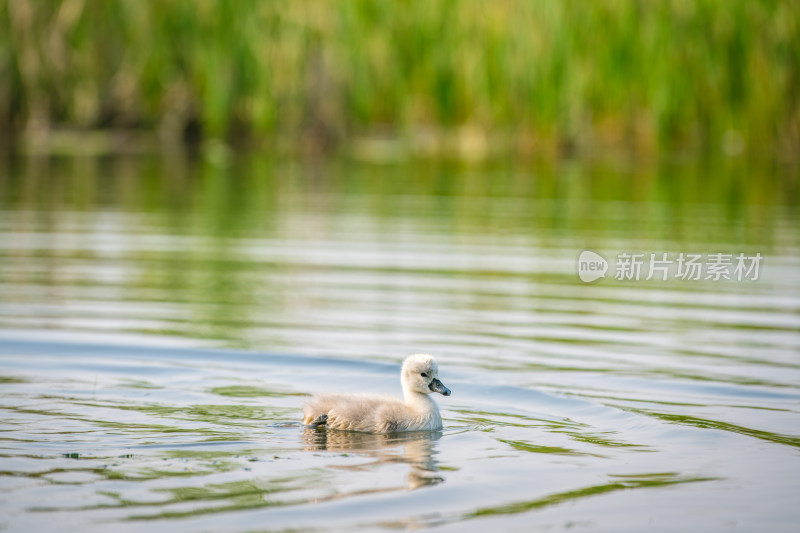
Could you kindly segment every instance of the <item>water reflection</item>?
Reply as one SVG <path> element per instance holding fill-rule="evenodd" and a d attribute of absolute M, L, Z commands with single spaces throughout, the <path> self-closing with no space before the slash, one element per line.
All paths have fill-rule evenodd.
<path fill-rule="evenodd" d="M 718 167 L 669 166 L 632 171 L 595 167 L 465 169 L 430 166 L 323 166 L 315 173 L 298 165 L 245 157 L 224 170 L 205 167 L 170 168 L 163 160 L 28 159 L 0 169 L 0 408 L 9 428 L 3 435 L 0 516 L 14 516 L 10 529 L 32 531 L 68 521 L 93 532 L 120 528 L 140 517 L 155 531 L 251 531 L 259 522 L 274 530 L 350 531 L 422 527 L 479 517 L 484 527 L 561 530 L 580 518 L 605 530 L 643 528 L 655 512 L 664 530 L 676 529 L 675 516 L 692 517 L 686 529 L 709 530 L 736 519 L 748 529 L 786 529 L 797 523 L 800 317 L 800 246 L 795 179 L 781 170 L 733 165 Z M 329 388 L 333 380 L 342 387 L 368 380 L 378 393 L 397 386 L 396 364 L 405 354 L 433 350 L 459 383 L 459 396 L 441 404 L 447 434 L 375 435 L 301 429 L 295 425 L 302 397 Z M 752 283 L 579 281 L 574 270 L 579 250 L 618 251 L 760 253 L 767 258 L 762 278 Z M 164 349 L 168 344 L 252 349 L 248 352 Z M 615 528 L 628 515 L 637 525 Z M 146 339 L 149 349 L 131 348 Z"/>
<path fill-rule="evenodd" d="M 324 451 L 340 453 L 352 453 L 369 457 L 372 461 L 355 465 L 338 465 L 334 468 L 345 470 L 362 471 L 378 468 L 384 465 L 405 464 L 410 468 L 406 478 L 408 489 L 412 490 L 441 483 L 445 480 L 440 474 L 440 470 L 435 459 L 435 444 L 442 436 L 442 432 L 418 432 L 379 434 L 331 430 L 326 428 L 305 428 L 303 438 L 307 451 Z"/>
<path fill-rule="evenodd" d="M 604 483 L 564 492 L 551 494 L 528 501 L 518 501 L 500 506 L 481 508 L 466 515 L 464 519 L 483 517 L 493 515 L 503 515 L 527 512 L 532 510 L 551 506 L 618 491 L 646 488 L 656 488 L 682 484 L 714 481 L 714 478 L 706 477 L 691 477 L 669 472 L 667 473 L 652 473 L 636 475 L 620 476 L 611 475 L 608 480 Z"/>

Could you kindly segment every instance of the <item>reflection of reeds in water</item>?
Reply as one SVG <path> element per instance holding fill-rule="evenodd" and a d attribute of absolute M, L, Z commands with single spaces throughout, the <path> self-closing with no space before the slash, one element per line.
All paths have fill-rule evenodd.
<path fill-rule="evenodd" d="M 407 464 L 410 468 L 407 478 L 408 488 L 415 489 L 444 482 L 444 478 L 437 474 L 439 470 L 435 459 L 434 442 L 441 438 L 441 432 L 418 432 L 383 434 L 375 434 L 356 432 L 329 430 L 325 428 L 306 428 L 302 436 L 308 451 L 324 451 L 342 453 L 352 453 L 372 458 L 374 461 L 352 465 L 338 465 L 334 468 L 358 471 L 389 464 Z"/>

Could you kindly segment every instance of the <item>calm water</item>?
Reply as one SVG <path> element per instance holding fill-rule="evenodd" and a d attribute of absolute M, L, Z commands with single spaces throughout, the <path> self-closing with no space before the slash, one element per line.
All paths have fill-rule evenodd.
<path fill-rule="evenodd" d="M 683 163 L 643 168 L 620 165 L 494 166 L 299 164 L 254 158 L 237 159 L 228 167 L 154 159 L 36 159 L 3 161 L 0 175 L 0 531 L 367 531 L 435 528 L 439 531 L 677 531 L 794 531 L 800 517 L 800 234 L 796 169 L 772 165 L 750 166 L 737 160 L 711 165 Z M 307 430 L 298 424 L 303 397 L 322 390 L 399 393 L 398 364 L 406 354 L 420 351 L 436 354 L 451 397 L 436 396 L 446 425 L 442 433 L 380 436 Z M 763 255 L 757 280 L 680 280 L 672 264 L 666 281 L 658 279 L 614 280 L 619 253 L 678 253 Z M 597 251 L 611 262 L 606 278 L 586 284 L 577 279 L 577 257 L 584 248 Z"/>

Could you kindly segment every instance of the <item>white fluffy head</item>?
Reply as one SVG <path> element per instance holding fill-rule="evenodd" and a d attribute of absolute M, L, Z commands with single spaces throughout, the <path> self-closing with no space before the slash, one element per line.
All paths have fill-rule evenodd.
<path fill-rule="evenodd" d="M 436 360 L 431 356 L 427 354 L 415 354 L 407 357 L 403 364 L 401 374 L 401 381 L 405 390 L 425 394 L 429 394 L 432 392 L 439 392 L 447 396 L 451 392 L 441 382 L 438 378 L 438 366 Z"/>

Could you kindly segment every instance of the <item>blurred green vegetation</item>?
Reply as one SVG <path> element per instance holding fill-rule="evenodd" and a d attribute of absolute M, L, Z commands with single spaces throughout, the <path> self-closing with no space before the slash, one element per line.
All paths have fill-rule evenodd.
<path fill-rule="evenodd" d="M 349 1 L 273 2 L 250 0 L 143 1 L 67 0 L 0 0 L 0 143 L 40 137 L 57 130 L 138 130 L 155 132 L 159 142 L 210 139 L 272 147 L 288 144 L 299 148 L 326 149 L 345 145 L 379 156 L 394 146 L 372 142 L 383 139 L 401 140 L 414 151 L 434 154 L 451 149 L 467 155 L 488 153 L 499 146 L 523 153 L 572 151 L 591 146 L 621 147 L 647 153 L 663 150 L 712 149 L 734 154 L 749 150 L 794 156 L 800 141 L 800 10 L 796 1 L 742 0 L 592 1 L 433 0 L 422 2 Z"/>

